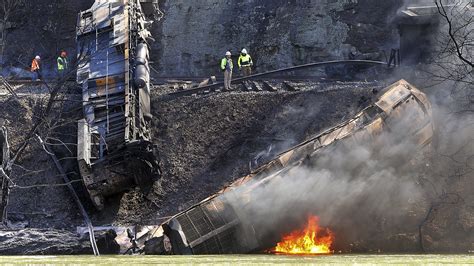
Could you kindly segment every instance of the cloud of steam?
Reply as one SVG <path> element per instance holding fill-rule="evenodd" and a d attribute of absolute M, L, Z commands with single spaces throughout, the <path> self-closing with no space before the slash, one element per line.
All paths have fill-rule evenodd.
<path fill-rule="evenodd" d="M 406 212 L 412 203 L 422 199 L 422 192 L 416 181 L 416 174 L 413 160 L 420 149 L 409 137 L 413 130 L 413 125 L 409 121 L 412 115 L 409 111 L 403 119 L 390 123 L 391 130 L 383 133 L 369 143 L 351 143 L 344 141 L 331 145 L 325 148 L 302 166 L 293 168 L 272 178 L 270 182 L 250 190 L 248 197 L 242 197 L 253 183 L 249 184 L 226 196 L 243 220 L 252 225 L 262 241 L 278 241 L 282 235 L 300 227 L 306 220 L 308 214 L 320 216 L 321 225 L 343 230 L 346 238 L 354 240 L 363 235 L 370 235 L 381 220 L 393 220 Z M 403 225 L 404 219 L 398 219 L 397 223 Z"/>

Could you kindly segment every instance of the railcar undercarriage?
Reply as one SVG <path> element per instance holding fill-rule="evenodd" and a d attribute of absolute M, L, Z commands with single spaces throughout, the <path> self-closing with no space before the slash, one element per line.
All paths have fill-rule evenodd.
<path fill-rule="evenodd" d="M 77 30 L 78 60 L 77 82 L 82 86 L 84 119 L 79 121 L 78 132 L 78 158 L 80 170 L 85 185 L 95 206 L 101 210 L 104 206 L 104 197 L 122 192 L 136 186 L 148 186 L 159 174 L 157 158 L 151 141 L 150 126 L 151 121 L 150 106 L 149 43 L 152 34 L 148 31 L 151 22 L 146 19 L 145 13 L 153 13 L 153 9 L 144 11 L 142 4 L 149 9 L 154 8 L 155 1 L 132 0 L 114 1 L 96 0 L 92 8 L 79 14 Z"/>

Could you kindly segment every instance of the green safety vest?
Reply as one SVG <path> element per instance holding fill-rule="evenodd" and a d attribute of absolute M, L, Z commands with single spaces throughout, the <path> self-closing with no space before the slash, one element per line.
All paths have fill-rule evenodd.
<path fill-rule="evenodd" d="M 221 70 L 223 70 L 223 71 L 227 69 L 227 64 L 229 64 L 230 71 L 232 71 L 233 67 L 233 64 L 232 59 L 223 58 L 221 61 Z"/>
<path fill-rule="evenodd" d="M 238 60 L 238 64 L 239 68 L 243 66 L 249 66 L 253 65 L 252 59 L 250 55 L 248 54 L 245 55 L 245 56 L 241 54 Z"/>
<path fill-rule="evenodd" d="M 58 57 L 57 62 L 58 66 L 58 70 L 61 71 L 62 71 L 67 68 L 67 63 L 68 65 L 67 58 Z"/>

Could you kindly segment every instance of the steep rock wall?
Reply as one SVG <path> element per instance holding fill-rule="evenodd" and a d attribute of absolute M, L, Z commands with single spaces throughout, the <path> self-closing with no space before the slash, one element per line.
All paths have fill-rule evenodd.
<path fill-rule="evenodd" d="M 397 31 L 390 22 L 401 2 L 393 0 L 385 1 L 349 0 L 338 1 L 330 0 L 319 0 L 291 1 L 283 0 L 269 1 L 265 0 L 223 1 L 217 0 L 195 1 L 179 0 L 175 1 L 162 1 L 162 7 L 165 12 L 164 20 L 154 28 L 154 35 L 160 40 L 154 44 L 152 56 L 160 75 L 173 75 L 190 76 L 216 74 L 219 60 L 228 49 L 236 55 L 245 46 L 253 56 L 256 66 L 256 70 L 261 72 L 286 66 L 337 58 L 346 58 L 352 47 L 363 53 L 380 52 L 397 45 Z"/>
<path fill-rule="evenodd" d="M 55 0 L 51 1 L 45 0 L 26 0 L 25 3 L 20 5 L 15 8 L 7 30 L 4 55 L 4 65 L 5 69 L 3 74 L 24 76 L 28 74 L 21 70 L 29 69 L 32 59 L 37 55 L 42 56 L 43 66 L 43 71 L 48 75 L 54 75 L 56 58 L 61 50 L 64 49 L 69 52 L 69 57 L 73 59 L 75 52 L 75 34 L 77 19 L 77 13 L 90 7 L 94 1 L 92 0 L 80 0 L 76 1 L 60 0 Z"/>
<path fill-rule="evenodd" d="M 164 19 L 153 27 L 154 42 L 151 53 L 155 76 L 206 76 L 218 73 L 218 61 L 228 49 L 236 55 L 244 47 L 248 49 L 254 58 L 256 70 L 260 72 L 281 67 L 335 58 L 346 58 L 351 48 L 363 53 L 380 53 L 398 45 L 397 41 L 398 35 L 394 25 L 390 23 L 401 3 L 396 0 L 379 1 L 361 0 L 248 0 L 242 1 L 202 0 L 198 1 L 178 0 L 161 0 L 161 7 L 165 13 Z M 41 55 L 47 72 L 53 74 L 56 54 L 62 49 L 68 50 L 73 58 L 75 43 L 75 27 L 77 19 L 77 13 L 90 7 L 94 1 L 90 0 L 67 1 L 63 0 L 45 1 L 46 0 L 30 1 L 17 9 L 12 20 L 12 27 L 8 29 L 5 54 L 5 65 L 14 68 L 26 69 L 35 55 Z"/>

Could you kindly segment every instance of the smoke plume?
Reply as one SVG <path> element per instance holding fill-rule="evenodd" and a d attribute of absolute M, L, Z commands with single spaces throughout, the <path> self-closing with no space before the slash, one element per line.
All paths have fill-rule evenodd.
<path fill-rule="evenodd" d="M 402 217 L 413 204 L 421 200 L 423 194 L 418 183 L 415 159 L 422 149 L 409 138 L 414 126 L 409 119 L 414 116 L 409 112 L 404 118 L 391 124 L 391 130 L 383 133 L 368 143 L 358 143 L 350 145 L 343 140 L 325 148 L 303 165 L 278 174 L 267 183 L 259 185 L 247 192 L 252 183 L 240 188 L 234 193 L 226 195 L 243 220 L 252 225 L 263 245 L 271 245 L 284 234 L 302 226 L 309 214 L 319 216 L 321 225 L 344 232 L 344 241 L 353 241 L 361 237 L 365 237 L 383 229 L 380 221 L 394 221 L 401 226 L 408 221 Z M 242 194 L 251 194 L 243 199 Z"/>

